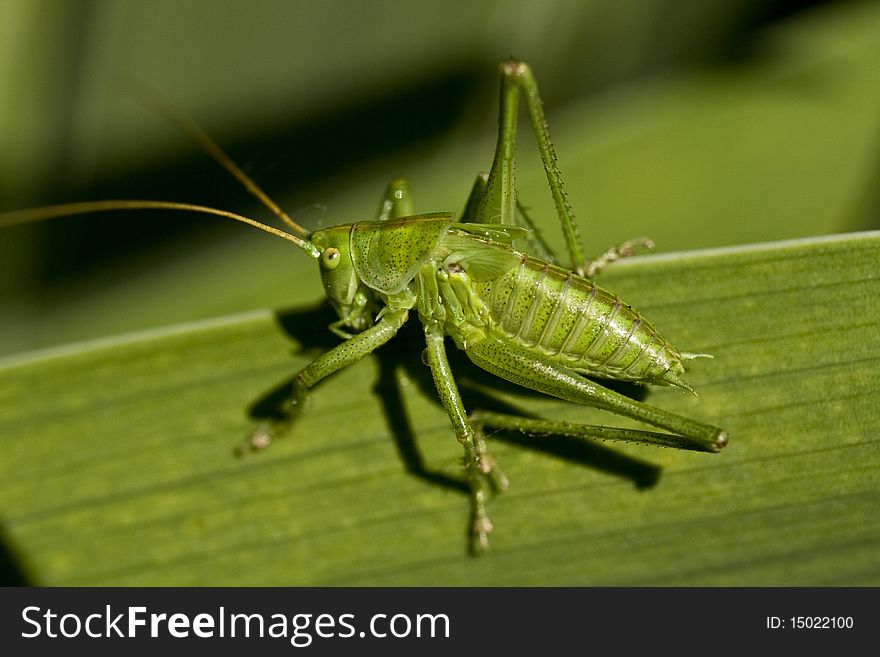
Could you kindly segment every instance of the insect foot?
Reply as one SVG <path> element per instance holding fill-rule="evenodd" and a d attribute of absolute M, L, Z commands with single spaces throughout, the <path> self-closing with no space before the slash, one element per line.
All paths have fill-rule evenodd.
<path fill-rule="evenodd" d="M 638 237 L 611 247 L 602 254 L 593 260 L 588 260 L 584 266 L 584 274 L 586 278 L 594 278 L 606 267 L 618 259 L 635 255 L 637 249 L 643 249 L 647 251 L 653 251 L 655 247 L 654 241 L 647 237 Z"/>
<path fill-rule="evenodd" d="M 470 550 L 473 555 L 480 555 L 490 548 L 489 535 L 494 527 L 487 510 L 489 497 L 492 493 L 501 492 L 507 489 L 509 483 L 507 478 L 498 466 L 496 459 L 488 453 L 482 433 L 478 428 L 473 438 L 473 452 L 465 455 L 465 468 L 471 493 L 472 511 L 470 529 Z"/>
<path fill-rule="evenodd" d="M 472 554 L 477 555 L 483 554 L 490 548 L 490 544 L 488 536 L 493 531 L 494 527 L 489 517 L 486 509 L 487 503 L 487 491 L 482 487 L 478 487 L 472 491 L 473 503 L 471 527 L 471 537 L 470 550 Z"/>
<path fill-rule="evenodd" d="M 259 427 L 253 430 L 249 436 L 236 447 L 234 451 L 235 456 L 240 458 L 250 453 L 254 453 L 266 450 L 274 440 L 275 436 L 273 431 L 267 427 Z"/>
<path fill-rule="evenodd" d="M 507 480 L 497 467 L 493 458 L 487 455 L 466 449 L 464 463 L 471 500 L 470 552 L 475 555 L 479 555 L 487 551 L 490 547 L 489 536 L 494 526 L 488 515 L 488 502 L 491 493 L 503 489 L 507 484 Z"/>
<path fill-rule="evenodd" d="M 724 430 L 719 430 L 715 436 L 710 446 L 709 451 L 717 453 L 727 446 L 729 437 L 728 432 Z"/>

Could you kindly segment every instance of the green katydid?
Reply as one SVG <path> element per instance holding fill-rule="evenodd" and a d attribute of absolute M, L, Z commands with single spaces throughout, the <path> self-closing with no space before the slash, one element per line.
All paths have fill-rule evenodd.
<path fill-rule="evenodd" d="M 343 341 L 311 362 L 296 377 L 283 419 L 254 431 L 243 445 L 245 450 L 262 450 L 295 419 L 309 390 L 326 377 L 352 364 L 392 339 L 414 309 L 423 327 L 426 345 L 425 360 L 464 454 L 464 467 L 471 500 L 471 537 L 476 551 L 486 550 L 492 526 L 486 504 L 492 489 L 503 489 L 508 483 L 485 447 L 484 427 L 661 445 L 716 453 L 728 443 L 725 430 L 639 402 L 609 389 L 585 376 L 678 387 L 693 392 L 683 375 L 683 361 L 706 355 L 681 352 L 661 335 L 652 324 L 614 294 L 597 286 L 592 279 L 603 266 L 650 241 L 634 240 L 613 248 L 593 261 L 586 260 L 565 192 L 535 80 L 527 64 L 509 59 L 501 64 L 501 96 L 498 141 L 490 172 L 478 176 L 461 218 L 449 212 L 414 214 L 408 183 L 402 178 L 390 182 L 375 219 L 309 232 L 290 218 L 205 134 L 189 123 L 182 127 L 293 231 L 283 232 L 245 216 L 213 208 L 169 201 L 100 201 L 45 207 L 0 215 L 0 226 L 60 216 L 125 209 L 169 209 L 214 214 L 243 222 L 293 242 L 319 264 L 325 292 L 339 319 L 329 326 Z M 505 380 L 573 403 L 600 408 L 660 428 L 662 432 L 577 424 L 480 411 L 469 414 L 463 403 L 445 352 L 447 336 L 479 367 Z M 568 253 L 567 266 L 550 254 L 515 197 L 516 116 L 522 92 L 561 225 Z"/>

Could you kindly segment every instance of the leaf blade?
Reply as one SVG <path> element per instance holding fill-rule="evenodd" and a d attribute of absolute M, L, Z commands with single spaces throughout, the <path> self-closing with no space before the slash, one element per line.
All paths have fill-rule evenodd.
<path fill-rule="evenodd" d="M 725 426 L 731 433 L 731 446 L 718 456 L 634 447 L 598 446 L 585 455 L 553 450 L 539 438 L 492 440 L 491 447 L 513 482 L 510 491 L 493 499 L 494 551 L 484 560 L 465 556 L 466 499 L 457 488 L 459 450 L 442 412 L 424 388 L 420 367 L 398 369 L 418 351 L 417 331 L 316 388 L 294 434 L 258 457 L 237 461 L 229 454 L 251 425 L 247 408 L 326 347 L 325 310 L 298 309 L 286 314 L 257 313 L 100 343 L 88 343 L 48 355 L 5 361 L 0 369 L 0 492 L 5 530 L 35 582 L 50 584 L 430 584 L 470 585 L 673 584 L 707 585 L 878 584 L 880 573 L 872 547 L 880 536 L 876 513 L 880 448 L 875 436 L 880 308 L 875 300 L 880 233 L 864 234 L 638 259 L 614 267 L 602 281 L 635 305 L 685 348 L 715 351 L 715 361 L 696 363 L 689 375 L 700 397 L 652 389 L 651 403 Z M 611 416 L 553 401 L 501 391 L 517 404 L 564 420 Z M 431 476 L 412 476 L 407 431 Z M 387 378 L 397 368 L 404 408 L 393 411 Z M 479 375 L 460 368 L 463 380 Z"/>

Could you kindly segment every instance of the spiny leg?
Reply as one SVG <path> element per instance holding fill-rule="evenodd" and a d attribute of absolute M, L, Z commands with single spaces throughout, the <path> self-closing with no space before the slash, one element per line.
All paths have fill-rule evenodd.
<path fill-rule="evenodd" d="M 534 232 L 529 245 L 530 253 L 558 263 L 558 259 L 543 239 L 525 209 L 516 197 L 515 182 L 515 168 L 518 106 L 520 89 L 524 94 L 527 111 L 562 229 L 570 261 L 570 268 L 578 274 L 592 279 L 605 266 L 622 257 L 632 255 L 636 247 L 643 247 L 652 250 L 654 245 L 649 238 L 637 238 L 612 247 L 593 260 L 586 259 L 572 209 L 569 203 L 536 82 L 528 64 L 514 60 L 501 63 L 501 87 L 499 129 L 495 155 L 490 173 L 478 176 L 462 217 L 463 222 L 517 224 Z"/>
<path fill-rule="evenodd" d="M 443 334 L 426 324 L 425 329 L 427 362 L 431 370 L 435 385 L 442 403 L 451 421 L 458 440 L 464 448 L 464 463 L 467 480 L 471 495 L 472 511 L 471 534 L 473 551 L 485 551 L 489 546 L 488 536 L 493 527 L 487 512 L 489 489 L 488 483 L 493 483 L 492 475 L 497 469 L 493 459 L 486 453 L 485 442 L 481 434 L 477 433 L 469 421 L 449 364 L 445 350 Z M 494 482 L 502 486 L 507 482 L 501 474 Z"/>
<path fill-rule="evenodd" d="M 616 441 L 688 449 L 696 451 L 717 451 L 708 448 L 704 441 L 692 441 L 686 437 L 672 434 L 597 425 L 591 425 L 554 420 L 550 420 L 486 411 L 478 411 L 470 414 L 470 419 L 478 430 L 486 426 L 540 436 L 564 436 L 581 439 L 592 439 Z"/>
<path fill-rule="evenodd" d="M 376 324 L 360 333 L 356 334 L 318 357 L 297 374 L 294 380 L 290 397 L 285 403 L 280 418 L 256 428 L 235 451 L 239 455 L 266 449 L 276 436 L 287 430 L 301 409 L 302 404 L 309 389 L 328 376 L 356 362 L 390 340 L 397 332 L 407 319 L 408 311 L 404 309 L 386 312 Z"/>
<path fill-rule="evenodd" d="M 483 223 L 516 224 L 515 167 L 516 125 L 520 90 L 522 90 L 528 114 L 562 228 L 572 269 L 582 275 L 585 258 L 576 224 L 567 197 L 543 109 L 536 82 L 529 67 L 523 62 L 508 60 L 501 64 L 501 92 L 498 140 L 494 159 L 477 215 L 476 221 Z"/>
<path fill-rule="evenodd" d="M 611 248 L 594 260 L 586 260 L 572 209 L 568 201 L 536 82 L 528 64 L 509 59 L 501 65 L 501 96 L 498 141 L 491 171 L 482 186 L 476 184 L 471 198 L 480 193 L 479 204 L 469 200 L 468 210 L 476 205 L 473 222 L 517 224 L 534 230 L 534 224 L 515 197 L 515 156 L 517 115 L 520 89 L 523 93 L 528 115 L 535 136 L 558 216 L 561 223 L 571 268 L 574 272 L 592 278 L 607 264 L 624 256 L 631 255 L 634 248 L 641 246 L 651 249 L 654 243 L 646 238 L 637 238 Z M 540 246 L 544 245 L 543 240 L 536 236 Z M 553 256 L 549 250 L 543 249 L 549 255 Z M 541 249 L 537 247 L 535 253 L 540 253 Z"/>
<path fill-rule="evenodd" d="M 670 445 L 713 452 L 719 451 L 727 444 L 728 436 L 722 429 L 658 408 L 628 398 L 565 368 L 541 359 L 528 351 L 493 339 L 487 339 L 468 348 L 466 352 L 473 362 L 485 370 L 513 383 L 574 403 L 595 407 L 638 420 L 671 432 Z"/>
<path fill-rule="evenodd" d="M 541 259 L 546 260 L 558 265 L 563 266 L 556 253 L 545 239 L 541 231 L 534 222 L 531 217 L 527 208 L 517 199 L 517 223 L 521 225 L 529 230 L 529 235 L 528 242 L 529 248 L 528 252 L 530 256 L 535 256 Z"/>

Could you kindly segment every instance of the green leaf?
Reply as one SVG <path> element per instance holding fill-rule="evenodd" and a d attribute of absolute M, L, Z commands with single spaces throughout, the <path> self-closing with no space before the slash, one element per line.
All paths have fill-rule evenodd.
<path fill-rule="evenodd" d="M 335 342 L 324 327 L 332 317 L 324 307 L 299 306 L 283 313 L 261 312 L 82 344 L 5 360 L 0 365 L 0 500 L 10 565 L 35 583 L 72 585 L 327 584 L 534 585 L 880 585 L 878 501 L 880 308 L 877 298 L 880 233 L 871 233 L 631 259 L 602 274 L 602 282 L 641 310 L 684 350 L 713 352 L 715 360 L 694 362 L 688 376 L 700 397 L 665 389 L 650 389 L 649 402 L 729 429 L 731 445 L 718 456 L 658 448 L 553 441 L 540 437 L 491 436 L 490 447 L 512 482 L 509 491 L 492 499 L 493 550 L 482 559 L 466 556 L 467 499 L 460 489 L 460 449 L 430 387 L 415 318 L 396 341 L 317 387 L 292 433 L 262 454 L 239 460 L 231 454 L 270 398 L 302 365 Z M 615 420 L 614 416 L 516 391 L 456 359 L 453 364 L 472 406 L 488 388 L 522 408 L 567 420 Z"/>

